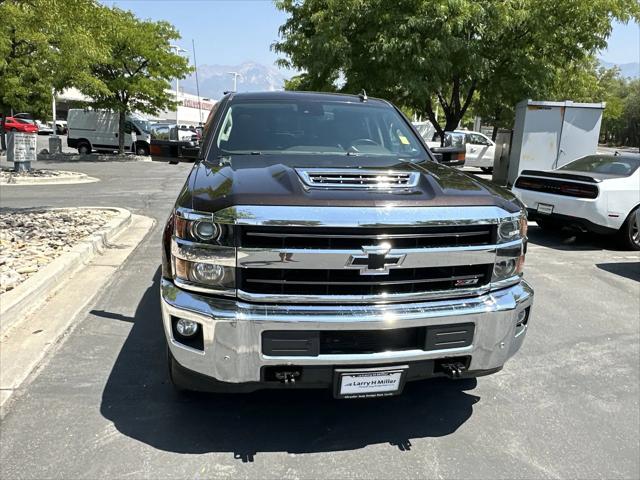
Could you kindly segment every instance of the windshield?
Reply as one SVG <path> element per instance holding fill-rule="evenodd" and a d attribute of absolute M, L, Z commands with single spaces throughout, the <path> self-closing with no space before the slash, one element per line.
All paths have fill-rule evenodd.
<path fill-rule="evenodd" d="M 139 128 L 142 132 L 146 133 L 150 133 L 151 129 L 151 123 L 147 120 L 141 118 L 135 117 L 131 117 L 130 119 L 133 124 Z"/>
<path fill-rule="evenodd" d="M 559 170 L 567 170 L 592 173 L 607 174 L 619 176 L 630 176 L 640 165 L 640 155 L 623 155 L 617 156 L 595 155 L 591 155 L 580 158 L 559 168 Z"/>
<path fill-rule="evenodd" d="M 427 153 L 404 120 L 394 109 L 387 106 L 357 103 L 279 101 L 274 102 L 236 103 L 228 107 L 215 141 L 220 154 L 304 154 L 327 155 L 392 155 L 414 160 L 427 159 Z"/>

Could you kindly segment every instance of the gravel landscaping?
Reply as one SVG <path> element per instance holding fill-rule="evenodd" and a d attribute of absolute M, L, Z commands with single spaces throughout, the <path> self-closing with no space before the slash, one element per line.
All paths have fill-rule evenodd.
<path fill-rule="evenodd" d="M 3 209 L 0 213 L 0 294 L 13 289 L 57 257 L 69 250 L 80 240 L 97 231 L 117 214 L 111 210 L 77 208 L 79 209 L 37 210 L 25 210 Z"/>
<path fill-rule="evenodd" d="M 86 177 L 86 175 L 76 172 L 67 171 L 49 170 L 34 169 L 28 172 L 16 172 L 11 169 L 3 168 L 0 171 L 0 183 L 9 184 L 17 183 L 21 180 L 26 179 L 42 180 L 55 179 L 63 180 L 67 178 L 72 179 L 79 177 Z"/>

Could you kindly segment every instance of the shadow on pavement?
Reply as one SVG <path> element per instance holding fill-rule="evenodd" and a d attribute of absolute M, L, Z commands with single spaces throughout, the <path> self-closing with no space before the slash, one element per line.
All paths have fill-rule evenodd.
<path fill-rule="evenodd" d="M 596 264 L 596 266 L 602 270 L 633 280 L 640 282 L 640 262 L 622 262 L 618 263 L 604 263 Z"/>
<path fill-rule="evenodd" d="M 623 250 L 617 243 L 616 237 L 611 235 L 599 235 L 588 232 L 578 232 L 567 229 L 563 229 L 555 231 L 544 230 L 535 224 L 530 224 L 528 231 L 528 239 L 531 243 L 553 249 L 565 251 L 599 251 L 603 250 L 616 251 L 621 251 Z"/>
<path fill-rule="evenodd" d="M 454 382 L 442 379 L 407 384 L 403 395 L 384 399 L 358 400 L 334 400 L 328 390 L 272 390 L 240 395 L 222 395 L 196 394 L 181 396 L 172 389 L 166 374 L 165 342 L 159 305 L 159 271 L 155 273 L 153 285 L 144 293 L 133 319 L 98 310 L 92 313 L 109 318 L 133 322 L 133 326 L 114 365 L 102 395 L 101 412 L 123 434 L 162 450 L 183 453 L 230 452 L 240 461 L 251 462 L 256 454 L 263 452 L 307 453 L 358 449 L 367 445 L 385 443 L 403 451 L 411 449 L 411 439 L 446 436 L 455 431 L 470 417 L 479 397 L 465 391 L 476 387 L 476 379 Z"/>

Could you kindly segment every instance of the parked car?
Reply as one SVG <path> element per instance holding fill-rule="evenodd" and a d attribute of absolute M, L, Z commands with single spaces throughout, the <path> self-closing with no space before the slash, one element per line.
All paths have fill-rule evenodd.
<path fill-rule="evenodd" d="M 55 125 L 56 133 L 59 135 L 66 135 L 68 129 L 67 125 L 67 121 L 63 120 L 56 120 Z"/>
<path fill-rule="evenodd" d="M 12 132 L 38 133 L 38 126 L 31 120 L 21 118 L 9 117 L 4 118 L 3 127 L 6 132 L 14 131 Z"/>
<path fill-rule="evenodd" d="M 35 120 L 35 125 L 37 125 L 38 129 L 38 134 L 41 135 L 49 135 L 53 134 L 54 130 L 53 129 L 49 124 L 42 122 L 38 120 Z"/>
<path fill-rule="evenodd" d="M 441 142 L 440 136 L 437 132 L 432 135 L 431 141 L 427 141 L 427 144 L 432 152 L 434 153 L 438 161 L 446 165 L 461 167 L 466 164 L 466 154 L 465 139 L 464 135 L 453 132 L 445 132 L 444 142 Z"/>
<path fill-rule="evenodd" d="M 462 134 L 446 131 L 444 140 L 442 142 L 439 134 L 430 122 L 414 122 L 413 124 L 435 156 L 437 161 L 446 165 L 460 167 L 465 165 L 466 157 L 465 136 Z"/>
<path fill-rule="evenodd" d="M 69 109 L 67 120 L 68 124 L 67 145 L 72 148 L 77 148 L 79 153 L 86 154 L 96 151 L 115 151 L 118 147 L 119 117 L 118 113 L 102 110 Z M 126 117 L 125 130 L 125 150 L 134 152 L 139 155 L 149 155 L 150 149 L 150 123 L 142 117 L 132 114 Z M 136 139 L 134 143 L 131 133 L 135 133 Z"/>
<path fill-rule="evenodd" d="M 617 234 L 627 249 L 640 250 L 639 218 L 640 214 L 640 154 L 624 153 L 613 155 L 596 154 L 583 157 L 554 170 L 546 171 L 523 170 L 516 181 L 513 190 L 527 207 L 530 219 L 535 220 L 540 227 L 547 229 L 558 229 L 564 226 L 576 227 L 584 231 L 590 231 L 601 234 Z"/>
<path fill-rule="evenodd" d="M 465 166 L 480 168 L 483 172 L 488 173 L 493 171 L 495 148 L 495 143 L 488 137 L 480 132 L 456 130 L 455 132 L 465 136 L 466 150 Z"/>
<path fill-rule="evenodd" d="M 175 124 L 156 123 L 150 125 L 150 132 L 151 136 L 150 147 L 150 154 L 154 157 L 166 157 L 170 158 L 170 163 L 178 163 L 181 159 L 193 161 L 198 157 L 199 149 L 197 138 L 194 136 L 185 137 L 178 141 L 178 136 L 179 129 L 176 128 Z"/>
<path fill-rule="evenodd" d="M 157 139 L 163 139 L 183 141 L 188 141 L 199 142 L 199 137 L 195 127 L 190 128 L 185 125 L 182 125 L 176 128 L 175 124 L 161 122 L 150 124 L 152 134 L 154 134 Z"/>
<path fill-rule="evenodd" d="M 439 163 L 398 108 L 383 100 L 362 96 L 293 92 L 227 93 L 214 107 L 198 161 L 194 164 L 164 228 L 160 303 L 167 344 L 169 377 L 177 389 L 245 392 L 263 388 L 329 388 L 337 398 L 393 395 L 401 392 L 405 382 L 435 377 L 475 377 L 496 372 L 520 349 L 529 326 L 534 292 L 522 278 L 527 222 L 524 208 L 511 192 Z"/>

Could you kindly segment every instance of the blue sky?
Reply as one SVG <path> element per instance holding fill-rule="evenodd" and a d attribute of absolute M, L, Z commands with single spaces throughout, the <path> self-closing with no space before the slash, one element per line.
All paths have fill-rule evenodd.
<path fill-rule="evenodd" d="M 177 43 L 191 52 L 191 39 L 195 39 L 198 64 L 238 64 L 249 60 L 272 66 L 278 56 L 268 48 L 278 37 L 278 28 L 284 21 L 286 16 L 275 8 L 271 0 L 102 0 L 104 4 L 113 5 L 132 11 L 141 18 L 162 19 L 170 21 L 177 27 L 183 38 Z M 609 43 L 609 48 L 600 54 L 604 60 L 615 63 L 639 62 L 640 53 L 640 27 L 636 24 L 615 24 Z"/>

